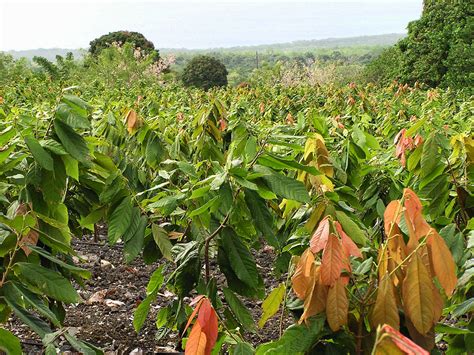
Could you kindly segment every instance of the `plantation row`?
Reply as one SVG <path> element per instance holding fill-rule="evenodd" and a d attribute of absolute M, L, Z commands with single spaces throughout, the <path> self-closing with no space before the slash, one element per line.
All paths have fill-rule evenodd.
<path fill-rule="evenodd" d="M 40 336 L 48 355 L 56 352 L 61 336 L 82 353 L 101 353 L 95 346 L 76 338 L 63 324 L 64 304 L 82 301 L 71 282 L 81 285 L 91 274 L 73 264 L 71 239 L 94 231 L 96 224 L 107 224 L 109 244 L 122 243 L 126 263 L 141 257 L 146 264 L 168 259 L 150 277 L 146 297 L 135 311 L 134 328 L 139 332 L 151 307 L 163 287 L 179 297 L 160 309 L 156 321 L 159 333 L 179 332 L 186 354 L 216 354 L 223 350 L 241 354 L 301 353 L 310 352 L 393 353 L 411 350 L 416 353 L 435 348 L 435 344 L 448 344 L 448 353 L 456 354 L 473 348 L 472 299 L 474 238 L 473 202 L 474 140 L 472 136 L 474 102 L 457 92 L 393 85 L 382 89 L 371 86 L 323 87 L 285 86 L 214 89 L 208 92 L 163 85 L 135 85 L 109 90 L 99 81 L 67 87 L 67 82 L 42 80 L 32 77 L 3 89 L 0 107 L 0 323 L 13 314 Z M 265 288 L 253 254 L 268 246 L 277 254 L 273 272 L 287 279 L 271 291 Z M 248 335 L 259 332 L 269 322 L 281 322 L 283 312 L 294 315 L 295 324 L 283 331 L 280 338 L 253 348 Z M 13 354 L 21 353 L 19 340 L 6 329 L 0 329 L 0 348 Z M 243 299 L 263 300 L 263 316 L 256 324 Z M 191 305 L 183 299 L 193 297 Z"/>

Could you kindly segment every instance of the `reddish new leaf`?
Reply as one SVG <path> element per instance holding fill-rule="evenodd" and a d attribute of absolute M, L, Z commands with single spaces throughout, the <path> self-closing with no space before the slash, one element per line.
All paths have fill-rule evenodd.
<path fill-rule="evenodd" d="M 206 349 L 207 345 L 207 337 L 205 332 L 203 332 L 199 322 L 196 322 L 193 327 L 189 337 L 186 343 L 185 351 L 185 355 L 207 355 Z"/>
<path fill-rule="evenodd" d="M 344 252 L 341 243 L 335 234 L 331 234 L 328 239 L 328 241 L 322 255 L 322 259 L 320 271 L 322 284 L 330 286 L 334 285 L 336 281 L 340 276 L 342 271 L 346 265 Z"/>
<path fill-rule="evenodd" d="M 309 248 L 301 256 L 298 263 L 294 274 L 292 277 L 292 287 L 297 297 L 303 300 L 307 297 L 306 296 L 312 285 L 311 280 L 312 273 L 312 269 L 314 264 L 314 256 Z"/>
<path fill-rule="evenodd" d="M 312 237 L 310 241 L 310 245 L 311 251 L 315 254 L 317 253 L 325 248 L 328 240 L 330 228 L 328 217 L 326 217 L 319 223 L 318 227 Z"/>
<path fill-rule="evenodd" d="M 427 238 L 427 242 L 431 264 L 434 272 L 437 277 L 447 296 L 450 297 L 454 291 L 457 283 L 456 266 L 452 255 L 443 238 L 432 228 Z"/>
<path fill-rule="evenodd" d="M 211 304 L 209 300 L 206 297 L 202 302 L 200 309 L 199 308 L 198 322 L 201 327 L 202 331 L 206 334 L 206 354 L 210 354 L 214 346 L 217 339 L 218 333 L 218 321 L 216 313 Z"/>
<path fill-rule="evenodd" d="M 205 298 L 203 297 L 205 296 L 200 295 L 195 298 L 191 304 L 192 305 L 197 302 L 197 304 L 195 308 L 190 316 L 186 325 L 184 329 L 183 334 L 185 333 L 189 326 L 192 322 L 199 310 Z"/>

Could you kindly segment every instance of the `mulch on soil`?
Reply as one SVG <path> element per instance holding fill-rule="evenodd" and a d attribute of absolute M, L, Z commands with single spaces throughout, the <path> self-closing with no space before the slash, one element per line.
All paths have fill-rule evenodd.
<path fill-rule="evenodd" d="M 75 305 L 66 306 L 66 315 L 65 326 L 73 328 L 78 338 L 94 344 L 110 354 L 148 353 L 159 352 L 163 353 L 176 351 L 179 336 L 176 332 L 171 332 L 159 340 L 154 339 L 157 331 L 155 320 L 158 310 L 173 300 L 176 296 L 169 292 L 162 291 L 152 306 L 148 317 L 140 333 L 136 334 L 132 324 L 134 308 L 146 297 L 146 286 L 152 273 L 160 264 L 145 265 L 140 258 L 129 264 L 124 264 L 121 246 L 110 247 L 106 244 L 103 236 L 102 245 L 91 244 L 91 239 L 75 240 L 73 245 L 81 260 L 76 260 L 78 265 L 91 271 L 92 277 L 85 282 L 85 288 L 77 287 L 78 292 L 85 302 Z M 40 339 L 13 315 L 5 327 L 21 339 L 24 352 L 30 354 L 38 354 L 42 352 L 42 345 Z M 272 266 L 275 256 L 271 249 L 266 249 L 255 254 L 257 264 L 264 280 L 267 293 L 286 278 L 286 274 L 278 279 L 273 275 Z M 255 345 L 278 338 L 280 330 L 279 315 L 268 321 L 265 327 L 256 334 L 250 335 L 247 340 Z M 261 313 L 261 301 L 243 300 L 258 323 Z M 290 314 L 283 317 L 283 330 L 294 322 Z M 66 343 L 63 350 L 69 349 Z M 218 276 L 219 281 L 224 279 Z"/>

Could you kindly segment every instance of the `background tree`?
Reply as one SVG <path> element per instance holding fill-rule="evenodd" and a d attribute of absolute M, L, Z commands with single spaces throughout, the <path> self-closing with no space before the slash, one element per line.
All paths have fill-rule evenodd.
<path fill-rule="evenodd" d="M 473 86 L 474 80 L 474 56 L 472 41 L 474 36 L 472 19 L 473 11 L 469 1 L 425 1 L 422 15 L 419 20 L 411 22 L 408 27 L 408 36 L 397 44 L 402 52 L 401 80 L 410 83 L 421 81 L 433 87 L 438 86 L 448 86 L 460 88 Z"/>
<path fill-rule="evenodd" d="M 92 55 L 96 56 L 104 49 L 110 47 L 114 43 L 121 43 L 122 45 L 126 43 L 132 43 L 135 48 L 139 48 L 147 54 L 154 54 L 156 61 L 159 57 L 159 52 L 155 48 L 154 44 L 150 41 L 142 34 L 137 32 L 127 31 L 118 31 L 114 32 L 111 32 L 96 39 L 90 42 L 90 46 L 89 51 Z"/>
<path fill-rule="evenodd" d="M 182 74 L 183 85 L 197 87 L 206 90 L 216 86 L 227 86 L 227 70 L 224 64 L 217 59 L 210 56 L 201 55 L 193 58 L 185 67 Z"/>

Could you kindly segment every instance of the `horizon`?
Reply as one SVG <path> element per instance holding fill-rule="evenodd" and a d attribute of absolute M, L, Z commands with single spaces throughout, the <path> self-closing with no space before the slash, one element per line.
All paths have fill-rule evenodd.
<path fill-rule="evenodd" d="M 310 2 L 265 1 L 253 2 L 242 0 L 238 2 L 225 1 L 218 3 L 211 2 L 177 1 L 172 3 L 161 1 L 131 3 L 127 2 L 114 3 L 104 0 L 97 3 L 72 1 L 39 3 L 7 0 L 0 10 L 1 25 L 0 30 L 0 51 L 23 51 L 41 49 L 88 49 L 90 41 L 104 34 L 119 30 L 136 31 L 142 33 L 159 49 L 204 50 L 279 44 L 296 42 L 392 34 L 405 34 L 408 23 L 418 18 L 422 9 L 422 0 L 386 1 L 360 0 L 327 2 L 314 0 Z"/>

